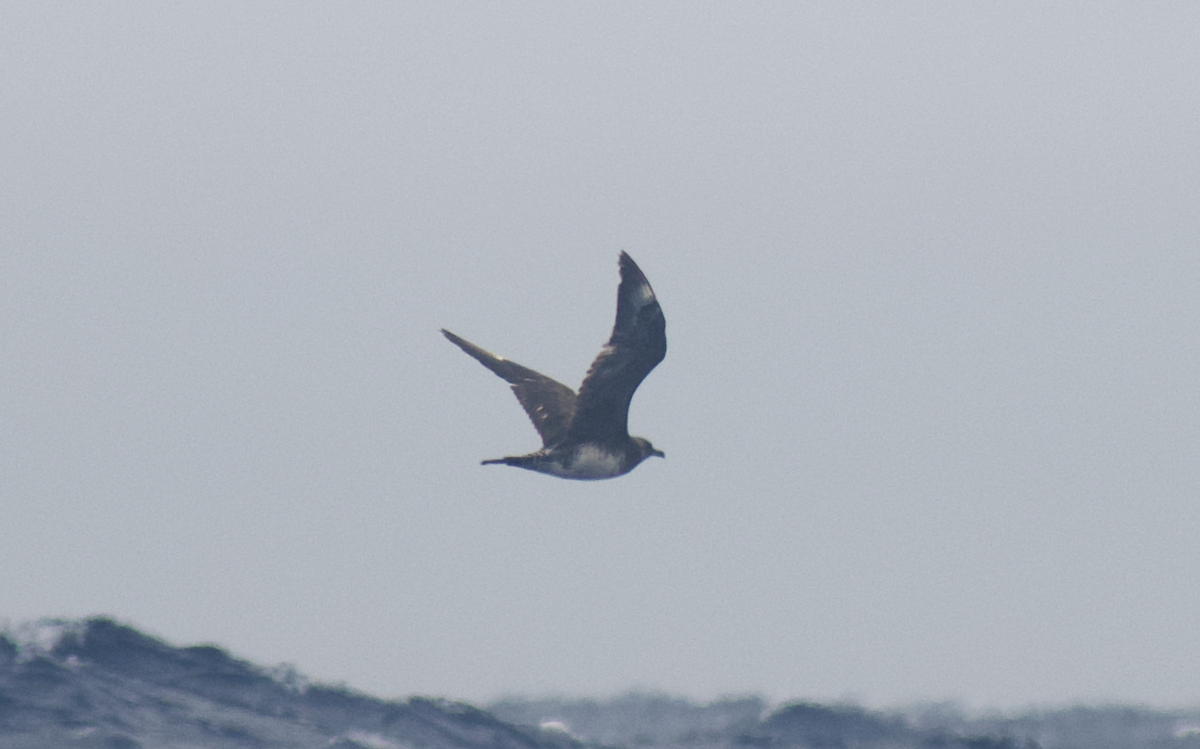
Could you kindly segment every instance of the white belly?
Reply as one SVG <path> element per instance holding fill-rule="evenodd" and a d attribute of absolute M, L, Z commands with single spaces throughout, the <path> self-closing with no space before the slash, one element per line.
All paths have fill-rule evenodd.
<path fill-rule="evenodd" d="M 603 479 L 613 477 L 623 473 L 621 455 L 607 452 L 594 447 L 585 445 L 578 448 L 571 457 L 570 461 L 556 462 L 552 464 L 552 471 L 547 471 L 561 477 L 579 479 Z"/>

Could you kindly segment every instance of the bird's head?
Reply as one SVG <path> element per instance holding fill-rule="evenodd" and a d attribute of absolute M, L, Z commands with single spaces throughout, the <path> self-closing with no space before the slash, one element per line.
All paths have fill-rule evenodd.
<path fill-rule="evenodd" d="M 632 437 L 633 441 L 640 447 L 641 460 L 651 456 L 665 458 L 665 454 L 661 451 L 655 449 L 648 439 L 638 437 Z"/>

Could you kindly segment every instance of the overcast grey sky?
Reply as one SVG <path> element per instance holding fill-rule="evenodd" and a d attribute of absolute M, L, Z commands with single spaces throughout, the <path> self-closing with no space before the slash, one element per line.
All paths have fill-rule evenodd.
<path fill-rule="evenodd" d="M 731 691 L 885 704 L 952 697 L 980 707 L 1107 699 L 1174 705 L 1200 703 L 1200 334 L 1200 5 L 1185 3 L 325 4 L 293 3 L 5 3 L 0 18 L 0 618 L 110 614 L 178 643 L 216 642 L 260 663 L 292 662 L 309 675 L 393 697 L 416 692 L 479 700 L 506 692 L 604 694 L 642 686 L 707 698 Z M 439 336 L 440 326 L 576 387 L 613 325 L 619 249 L 628 250 L 652 281 L 666 315 L 670 352 L 634 398 L 630 426 L 668 454 L 617 480 L 583 484 L 478 462 L 538 447 L 537 436 L 504 384 Z"/>

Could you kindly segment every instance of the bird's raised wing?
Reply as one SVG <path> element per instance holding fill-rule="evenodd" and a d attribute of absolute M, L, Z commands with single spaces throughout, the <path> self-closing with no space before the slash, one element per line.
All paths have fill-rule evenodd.
<path fill-rule="evenodd" d="M 559 442 L 566 434 L 573 417 L 576 405 L 576 394 L 568 387 L 544 375 L 491 353 L 442 328 L 444 336 L 501 378 L 507 381 L 541 437 L 546 448 Z"/>
<path fill-rule="evenodd" d="M 623 439 L 628 436 L 627 419 L 630 402 L 635 391 L 645 377 L 666 355 L 665 318 L 648 280 L 628 254 L 621 252 L 619 261 L 621 278 L 618 294 L 616 321 L 610 339 L 594 361 L 581 385 L 567 439 L 582 441 Z"/>

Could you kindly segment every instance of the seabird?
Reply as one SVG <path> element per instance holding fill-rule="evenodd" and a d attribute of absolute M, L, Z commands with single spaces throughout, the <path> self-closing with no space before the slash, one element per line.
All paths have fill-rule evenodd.
<path fill-rule="evenodd" d="M 481 463 L 514 466 L 569 479 L 592 480 L 611 478 L 628 473 L 649 456 L 666 457 L 646 439 L 628 435 L 627 418 L 632 395 L 645 377 L 664 358 L 666 351 L 665 318 L 648 280 L 629 255 L 621 251 L 619 258 L 620 275 L 616 319 L 611 337 L 592 364 L 577 394 L 560 382 L 484 350 L 442 328 L 444 336 L 497 375 L 507 381 L 541 437 L 543 448 L 530 454 L 485 460 Z"/>

